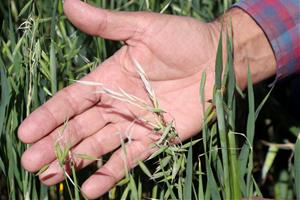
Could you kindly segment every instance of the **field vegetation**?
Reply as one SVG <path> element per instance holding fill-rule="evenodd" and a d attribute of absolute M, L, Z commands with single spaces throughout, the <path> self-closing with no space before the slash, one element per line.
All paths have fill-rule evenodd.
<path fill-rule="evenodd" d="M 171 142 L 177 136 L 173 122 L 165 122 L 161 115 L 163 108 L 158 107 L 159 103 L 142 67 L 136 62 L 137 69 L 152 102 L 152 107 L 143 106 L 157 117 L 157 123 L 152 128 L 163 135 L 156 144 L 159 150 L 144 162 L 139 162 L 135 169 L 129 171 L 124 178 L 101 199 L 235 199 L 259 197 L 269 197 L 279 199 L 300 199 L 300 118 L 296 110 L 299 79 L 292 77 L 269 87 L 273 80 L 268 80 L 254 87 L 250 75 L 248 77 L 248 89 L 242 92 L 236 84 L 233 67 L 232 38 L 229 30 L 226 36 L 226 46 L 220 41 L 217 54 L 214 97 L 211 106 L 202 110 L 205 117 L 199 124 L 203 124 L 203 130 L 198 136 L 183 143 L 175 144 Z M 80 185 L 97 167 L 107 160 L 108 155 L 100 159 L 85 155 L 74 155 L 83 159 L 94 160 L 95 164 L 77 173 L 71 161 L 72 175 L 65 173 L 66 181 L 55 186 L 47 187 L 41 184 L 36 175 L 29 173 L 22 169 L 20 162 L 21 155 L 28 146 L 20 142 L 17 137 L 17 129 L 22 120 L 59 90 L 84 76 L 116 51 L 123 44 L 86 35 L 73 27 L 63 14 L 63 2 L 59 0 L 49 1 L 4 0 L 0 5 L 0 74 L 1 80 L 0 121 L 0 199 L 84 199 L 79 190 Z M 87 2 L 107 9 L 133 11 L 149 11 L 194 17 L 199 20 L 210 21 L 220 15 L 236 1 L 233 0 L 95 0 Z M 63 169 L 71 148 L 55 143 L 56 155 Z M 108 95 L 132 103 L 141 103 L 123 91 L 105 91 Z M 204 89 L 206 76 L 204 72 L 199 87 L 199 94 L 204 105 Z M 227 59 L 222 59 L 222 48 L 227 50 Z M 81 82 L 86 85 L 97 84 L 89 82 Z M 47 170 L 46 165 L 40 172 Z"/>

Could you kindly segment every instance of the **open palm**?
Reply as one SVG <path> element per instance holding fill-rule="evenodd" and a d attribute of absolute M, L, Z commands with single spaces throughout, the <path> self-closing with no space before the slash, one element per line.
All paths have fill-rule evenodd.
<path fill-rule="evenodd" d="M 120 12 L 113 12 L 93 7 L 77 0 L 65 0 L 65 12 L 70 21 L 81 30 L 89 34 L 99 36 L 107 39 L 124 41 L 125 45 L 118 51 L 82 80 L 100 82 L 114 91 L 121 88 L 128 93 L 150 102 L 132 60 L 137 60 L 142 66 L 150 80 L 159 101 L 161 108 L 167 112 L 166 119 L 174 119 L 179 136 L 183 140 L 195 135 L 201 129 L 202 109 L 199 94 L 199 85 L 202 73 L 205 69 L 207 75 L 206 90 L 206 98 L 210 99 L 214 81 L 213 76 L 213 70 L 216 47 L 217 28 L 211 24 L 206 24 L 191 18 L 141 12 L 136 13 Z M 72 151 L 76 154 L 83 154 L 98 157 L 110 152 L 115 151 L 107 162 L 83 184 L 82 190 L 90 198 L 95 198 L 105 193 L 118 181 L 124 176 L 126 168 L 131 168 L 136 165 L 136 161 L 145 159 L 150 156 L 153 151 L 149 146 L 158 138 L 147 125 L 139 122 L 132 124 L 138 117 L 151 121 L 152 114 L 135 106 L 116 100 L 104 94 L 95 93 L 97 86 L 87 86 L 79 83 L 75 83 L 59 92 L 47 102 L 31 114 L 21 125 L 19 129 L 19 137 L 23 142 L 34 144 L 22 155 L 22 164 L 27 171 L 35 172 L 45 165 L 50 163 L 50 168 L 40 175 L 41 181 L 48 185 L 56 184 L 64 179 L 63 172 L 56 159 L 54 151 L 54 144 L 59 136 L 65 120 L 69 119 L 68 125 L 64 133 L 64 138 L 73 146 Z M 77 168 L 83 168 L 93 161 L 76 159 Z M 126 156 L 120 147 L 121 139 L 128 139 L 126 146 Z"/>

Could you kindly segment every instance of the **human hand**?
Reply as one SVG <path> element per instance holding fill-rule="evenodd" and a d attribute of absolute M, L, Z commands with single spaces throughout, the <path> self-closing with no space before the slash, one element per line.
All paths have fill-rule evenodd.
<path fill-rule="evenodd" d="M 124 41 L 126 45 L 82 80 L 100 82 L 113 89 L 121 88 L 128 93 L 148 101 L 147 95 L 139 78 L 132 60 L 137 60 L 143 67 L 152 84 L 160 103 L 160 107 L 167 112 L 169 117 L 175 120 L 178 133 L 181 140 L 190 138 L 201 130 L 202 110 L 199 95 L 199 84 L 202 73 L 205 69 L 207 75 L 206 90 L 206 100 L 211 99 L 214 81 L 214 64 L 220 26 L 219 22 L 211 23 L 203 23 L 191 18 L 140 12 L 136 13 L 120 12 L 112 12 L 90 6 L 77 0 L 65 0 L 65 12 L 70 21 L 82 31 L 108 39 Z M 88 198 L 95 198 L 105 193 L 119 180 L 124 176 L 126 168 L 131 168 L 136 165 L 136 161 L 145 159 L 150 156 L 153 151 L 150 147 L 158 137 L 145 124 L 136 123 L 130 131 L 130 141 L 125 146 L 127 154 L 120 148 L 121 140 L 127 137 L 126 130 L 137 116 L 151 121 L 152 114 L 133 106 L 116 100 L 106 95 L 92 93 L 98 88 L 85 86 L 79 83 L 75 83 L 59 92 L 47 102 L 31 114 L 21 125 L 19 129 L 19 137 L 23 142 L 34 144 L 22 155 L 22 165 L 27 171 L 35 172 L 45 165 L 50 164 L 49 168 L 39 176 L 41 181 L 48 185 L 56 184 L 64 179 L 63 172 L 57 161 L 54 151 L 54 144 L 58 137 L 65 120 L 70 119 L 64 133 L 64 137 L 73 147 L 71 151 L 75 154 L 83 154 L 98 157 L 116 150 L 105 164 L 83 184 L 82 190 Z M 76 159 L 76 165 L 78 169 L 88 166 L 92 161 Z M 243 85 L 243 79 L 238 78 L 239 83 Z"/>

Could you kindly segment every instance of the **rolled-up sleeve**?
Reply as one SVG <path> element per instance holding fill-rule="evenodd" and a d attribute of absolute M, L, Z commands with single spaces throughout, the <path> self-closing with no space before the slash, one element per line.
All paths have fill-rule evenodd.
<path fill-rule="evenodd" d="M 277 77 L 281 78 L 296 73 L 300 73 L 300 0 L 241 0 L 240 2 L 234 5 L 242 9 L 246 12 L 258 23 L 265 33 L 268 39 L 271 44 L 276 58 L 277 64 Z"/>

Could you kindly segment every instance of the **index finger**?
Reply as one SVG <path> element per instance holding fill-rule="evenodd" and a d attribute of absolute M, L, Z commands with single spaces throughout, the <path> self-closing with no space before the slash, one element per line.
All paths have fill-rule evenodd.
<path fill-rule="evenodd" d="M 19 128 L 18 132 L 18 136 L 21 141 L 25 143 L 33 143 L 50 133 L 52 131 L 66 120 L 71 118 L 76 115 L 78 115 L 100 101 L 100 94 L 96 94 L 94 91 L 96 90 L 96 86 L 86 86 L 80 83 L 75 83 L 60 91 L 54 96 L 28 116 L 22 123 Z M 99 67 L 81 80 L 89 81 L 93 81 L 97 82 L 101 81 L 103 74 L 102 72 L 104 67 L 108 67 L 108 62 Z"/>

